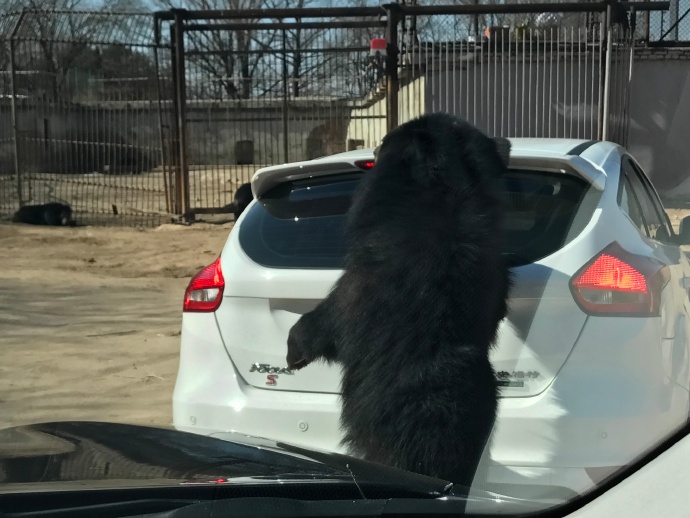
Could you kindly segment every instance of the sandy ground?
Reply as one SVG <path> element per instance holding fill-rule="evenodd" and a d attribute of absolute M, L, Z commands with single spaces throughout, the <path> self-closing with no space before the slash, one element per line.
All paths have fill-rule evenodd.
<path fill-rule="evenodd" d="M 212 262 L 220 251 L 232 226 L 226 225 L 165 226 L 148 230 L 121 228 L 81 228 L 69 229 L 0 225 L 0 410 L 0 427 L 44 421 L 79 419 L 168 425 L 171 421 L 171 397 L 177 370 L 182 296 L 189 278 L 202 267 Z"/>

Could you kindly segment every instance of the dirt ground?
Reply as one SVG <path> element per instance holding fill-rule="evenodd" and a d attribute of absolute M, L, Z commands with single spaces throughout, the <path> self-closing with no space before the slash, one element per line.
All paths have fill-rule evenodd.
<path fill-rule="evenodd" d="M 77 419 L 154 424 L 171 424 L 171 399 L 178 363 L 181 307 L 184 290 L 190 277 L 217 257 L 232 227 L 231 223 L 223 225 L 200 224 L 190 227 L 168 225 L 148 230 L 125 228 L 47 228 L 0 224 L 0 406 L 0 428 L 34 422 Z"/>

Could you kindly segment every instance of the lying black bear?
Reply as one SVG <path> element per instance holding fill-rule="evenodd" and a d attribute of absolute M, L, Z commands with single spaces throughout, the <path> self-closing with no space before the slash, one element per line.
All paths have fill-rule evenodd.
<path fill-rule="evenodd" d="M 20 208 L 14 215 L 12 221 L 15 222 L 37 225 L 60 226 L 76 226 L 76 222 L 74 221 L 71 207 L 66 204 L 55 202 L 36 205 L 27 205 Z"/>
<path fill-rule="evenodd" d="M 431 114 L 408 122 L 386 135 L 379 150 L 375 167 L 365 175 L 355 195 L 348 223 L 348 249 L 344 273 L 328 296 L 314 310 L 302 316 L 289 332 L 287 362 L 290 369 L 299 369 L 318 359 L 342 365 L 342 411 L 343 443 L 354 456 L 470 486 L 495 420 L 498 390 L 489 355 L 500 322 L 506 315 L 510 277 L 502 256 L 502 181 L 506 168 L 511 144 L 505 139 L 491 139 L 469 124 L 446 114 Z"/>

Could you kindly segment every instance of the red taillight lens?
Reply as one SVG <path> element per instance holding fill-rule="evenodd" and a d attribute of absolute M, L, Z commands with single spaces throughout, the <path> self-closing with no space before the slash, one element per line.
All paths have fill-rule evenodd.
<path fill-rule="evenodd" d="M 375 162 L 372 160 L 360 160 L 362 161 L 357 161 L 356 160 L 355 165 L 361 169 L 366 170 L 372 169 L 375 165 Z"/>
<path fill-rule="evenodd" d="M 588 268 L 573 281 L 573 285 L 579 289 L 616 291 L 647 294 L 648 293 L 647 284 L 644 275 L 625 262 L 615 257 L 608 254 L 601 254 Z"/>
<path fill-rule="evenodd" d="M 221 269 L 220 262 L 220 257 L 215 262 L 203 269 L 194 276 L 190 282 L 185 292 L 183 308 L 183 312 L 212 312 L 216 310 L 221 303 L 224 287 L 224 280 Z"/>
<path fill-rule="evenodd" d="M 618 244 L 614 243 L 598 255 L 573 276 L 570 285 L 575 300 L 584 311 L 591 314 L 614 314 L 618 316 L 649 316 L 658 314 L 661 290 L 669 278 L 663 266 L 650 258 L 631 254 L 622 249 Z"/>

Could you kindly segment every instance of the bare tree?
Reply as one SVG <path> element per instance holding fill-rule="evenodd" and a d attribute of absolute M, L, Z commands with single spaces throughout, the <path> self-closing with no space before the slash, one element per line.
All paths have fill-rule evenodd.
<path fill-rule="evenodd" d="M 23 17 L 16 35 L 15 70 L 20 73 L 19 88 L 34 96 L 47 96 L 53 98 L 71 99 L 74 94 L 70 79 L 77 81 L 88 76 L 89 72 L 97 67 L 98 55 L 92 41 L 96 40 L 101 43 L 110 39 L 114 44 L 121 39 L 123 44 L 131 42 L 133 29 L 136 17 L 121 17 L 117 19 L 95 11 L 81 11 L 94 5 L 83 0 L 15 0 L 12 4 L 12 10 L 25 10 Z M 137 0 L 105 0 L 100 6 L 105 10 L 137 9 L 143 11 L 142 4 Z"/>
<path fill-rule="evenodd" d="M 252 81 L 265 53 L 271 49 L 277 35 L 251 30 L 239 30 L 229 31 L 220 29 L 187 33 L 186 47 L 192 86 L 190 94 L 200 96 L 211 95 L 236 99 L 245 99 L 251 96 L 253 86 Z M 163 8 L 184 8 L 192 10 L 217 10 L 222 9 L 233 10 L 252 9 L 266 7 L 266 0 L 158 0 L 158 5 Z M 250 20 L 235 19 L 239 24 Z M 221 23 L 211 19 L 210 23 Z"/>
<path fill-rule="evenodd" d="M 358 30 L 292 27 L 284 29 L 261 28 L 263 22 L 300 22 L 299 17 L 276 20 L 233 19 L 233 22 L 255 24 L 255 28 L 229 31 L 224 29 L 188 32 L 185 39 L 188 71 L 188 91 L 192 96 L 237 99 L 256 97 L 288 96 L 292 98 L 318 95 L 347 96 L 353 87 L 362 83 L 361 72 L 366 71 L 366 60 L 361 48 L 368 45 L 370 37 Z M 317 4 L 317 0 L 158 0 L 160 7 L 181 7 L 197 10 L 225 9 L 229 10 L 291 8 L 300 9 Z M 357 63 L 353 63 L 354 55 L 346 51 L 351 48 L 359 48 Z M 356 0 L 349 5 L 360 4 L 362 0 Z M 222 22 L 209 20 L 211 24 Z M 357 73 L 352 69 L 359 66 Z"/>

